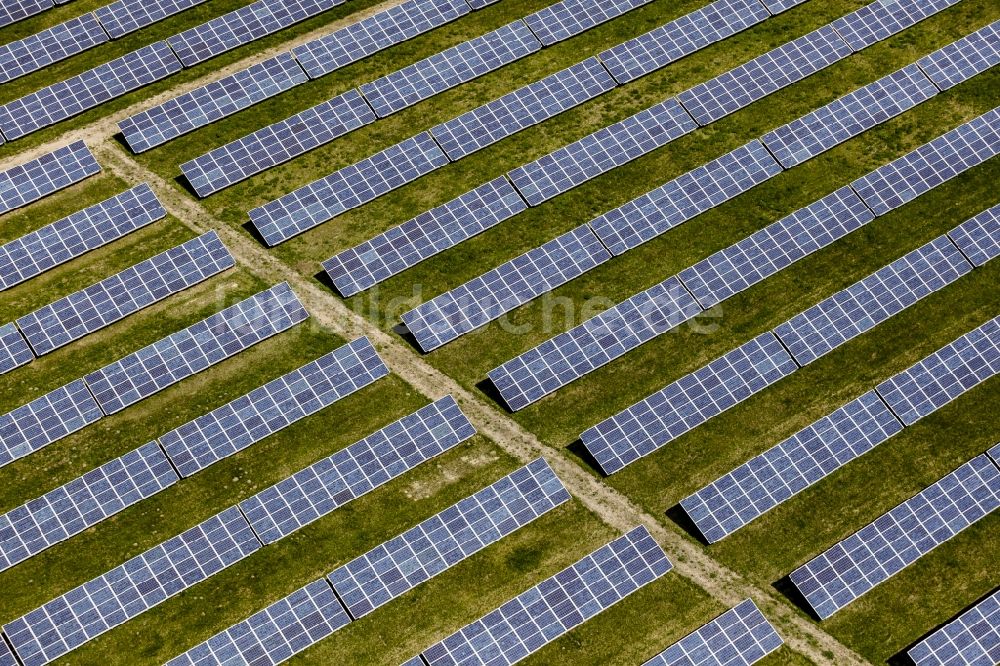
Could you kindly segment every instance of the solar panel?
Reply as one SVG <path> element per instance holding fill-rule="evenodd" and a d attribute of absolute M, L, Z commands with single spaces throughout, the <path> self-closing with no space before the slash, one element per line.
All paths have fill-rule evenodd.
<path fill-rule="evenodd" d="M 814 73 L 852 54 L 851 49 L 831 26 L 827 25 L 783 45 L 748 62 L 731 69 L 715 78 L 681 92 L 678 99 L 699 124 L 705 126 Z"/>
<path fill-rule="evenodd" d="M 0 666 L 20 666 L 11 649 L 5 640 L 0 636 Z"/>
<path fill-rule="evenodd" d="M 222 146 L 181 165 L 182 173 L 200 197 L 204 197 L 331 141 L 376 120 L 374 113 L 358 92 L 352 89 L 334 98 L 286 119 L 272 124 Z"/>
<path fill-rule="evenodd" d="M 983 454 L 971 460 L 927 488 L 792 572 L 789 578 L 819 618 L 826 619 L 861 596 L 1000 506 L 1000 470 Z"/>
<path fill-rule="evenodd" d="M 610 255 L 587 225 L 582 225 L 443 294 L 402 315 L 402 319 L 422 350 L 428 352 L 477 328 L 484 325 L 532 299 L 561 285 L 610 259 Z"/>
<path fill-rule="evenodd" d="M 323 262 L 323 267 L 341 294 L 346 297 L 354 295 L 501 222 L 527 209 L 526 205 L 506 178 L 501 176 L 462 195 L 440 206 L 420 214 L 410 220 Z"/>
<path fill-rule="evenodd" d="M 539 50 L 541 46 L 528 27 L 520 19 L 494 31 L 467 41 L 373 81 L 360 85 L 360 91 L 379 117 L 383 118 L 425 99 L 490 72 Z"/>
<path fill-rule="evenodd" d="M 570 499 L 570 495 L 543 457 L 534 461 L 333 571 L 327 578 L 353 619 L 359 619 L 522 527 Z"/>
<path fill-rule="evenodd" d="M 19 21 L 39 13 L 54 6 L 53 0 L 6 0 L 0 7 L 0 28 Z"/>
<path fill-rule="evenodd" d="M 995 463 L 1000 467 L 1000 443 L 989 450 L 988 453 Z"/>
<path fill-rule="evenodd" d="M 518 662 L 671 570 L 673 566 L 646 528 L 640 526 L 597 550 L 566 569 L 522 593 L 495 610 L 425 650 L 422 654 L 429 666 L 486 664 L 506 666 Z"/>
<path fill-rule="evenodd" d="M 763 136 L 761 140 L 785 168 L 791 168 L 865 131 L 898 115 L 937 94 L 938 89 L 921 71 L 917 64 L 912 64 L 852 92 Z"/>
<path fill-rule="evenodd" d="M 517 411 L 634 349 L 653 338 L 674 328 L 702 312 L 701 308 L 676 277 L 671 277 L 647 290 L 637 294 L 577 326 L 548 340 L 487 373 L 511 411 Z"/>
<path fill-rule="evenodd" d="M 375 53 L 429 31 L 469 13 L 469 5 L 463 0 L 408 0 L 400 4 L 379 12 L 324 36 L 292 49 L 293 54 L 311 79 L 315 79 Z"/>
<path fill-rule="evenodd" d="M 619 83 L 626 83 L 659 69 L 683 57 L 744 30 L 768 18 L 770 14 L 758 0 L 718 0 L 642 35 L 622 43 L 600 54 L 600 59 Z"/>
<path fill-rule="evenodd" d="M 163 435 L 158 440 L 183 478 L 189 477 L 221 459 L 232 455 L 351 394 L 387 375 L 389 371 L 367 338 L 362 337 L 327 354 Z"/>
<path fill-rule="evenodd" d="M 975 266 L 982 266 L 990 260 L 1000 255 L 1000 204 L 982 212 L 948 232 L 949 236 Z"/>
<path fill-rule="evenodd" d="M 76 380 L 20 407 L 0 416 L 0 467 L 26 456 L 99 420 L 103 414 L 82 380 Z"/>
<path fill-rule="evenodd" d="M 212 231 L 132 266 L 117 274 L 47 305 L 19 318 L 17 324 L 37 355 L 41 356 L 107 326 L 229 268 L 235 265 L 234 260 L 216 232 Z"/>
<path fill-rule="evenodd" d="M 855 11 L 833 21 L 832 25 L 854 51 L 859 51 L 877 42 L 896 34 L 928 17 L 956 4 L 960 0 L 880 0 L 866 5 Z"/>
<path fill-rule="evenodd" d="M 928 143 L 854 181 L 851 186 L 878 216 L 900 206 L 968 169 L 985 161 L 1000 152 L 1000 106 L 940 136 Z"/>
<path fill-rule="evenodd" d="M 166 216 L 166 212 L 147 184 L 143 184 L 0 246 L 0 290 L 9 288 L 54 267 L 119 238 Z"/>
<path fill-rule="evenodd" d="M 1000 21 L 996 21 L 926 56 L 918 61 L 919 66 L 940 90 L 946 90 L 1000 63 Z"/>
<path fill-rule="evenodd" d="M 106 414 L 112 414 L 231 356 L 308 318 L 307 313 L 287 283 L 283 283 L 263 291 L 96 371 L 85 376 L 88 386 Z"/>
<path fill-rule="evenodd" d="M 779 272 L 789 265 L 847 235 L 874 219 L 874 215 L 849 187 L 845 186 L 682 271 L 678 276 L 705 309 L 709 308 Z"/>
<path fill-rule="evenodd" d="M 904 428 L 876 393 L 872 390 L 818 420 L 775 446 L 738 467 L 681 501 L 680 505 L 708 543 L 718 542 L 882 443 Z"/>
<path fill-rule="evenodd" d="M 765 5 L 772 15 L 776 15 L 800 4 L 801 4 L 807 0 L 760 0 Z"/>
<path fill-rule="evenodd" d="M 605 245 L 617 256 L 752 188 L 781 172 L 782 168 L 759 141 L 755 140 L 680 176 L 670 182 L 592 220 L 590 226 Z"/>
<path fill-rule="evenodd" d="M 475 435 L 475 429 L 462 412 L 455 400 L 449 395 L 397 421 L 240 503 L 240 507 L 263 542 L 271 544 L 324 516 Z"/>
<path fill-rule="evenodd" d="M 247 619 L 234 625 L 168 662 L 167 666 L 201 666 L 233 664 L 279 664 L 334 633 L 351 621 L 326 580 L 314 581 Z"/>
<path fill-rule="evenodd" d="M 773 334 L 767 332 L 742 345 L 613 416 L 586 430 L 581 436 L 583 444 L 607 475 L 613 474 L 636 460 L 657 450 L 678 437 L 746 399 L 795 371 L 798 366 Z"/>
<path fill-rule="evenodd" d="M 185 67 L 190 67 L 220 54 L 279 31 L 345 2 L 345 0 L 259 0 L 199 25 L 172 36 L 166 40 Z"/>
<path fill-rule="evenodd" d="M 197 526 L 160 544 L 99 577 L 88 582 L 4 626 L 3 630 L 24 665 L 43 666 L 117 626 L 122 624 L 250 555 L 262 546 L 236 507 L 231 507 Z"/>
<path fill-rule="evenodd" d="M 978 603 L 951 622 L 940 628 L 908 651 L 908 656 L 916 666 L 952 666 L 1000 663 L 1000 589 Z"/>
<path fill-rule="evenodd" d="M 68 483 L 20 506 L 0 516 L 0 571 L 6 570 L 58 543 L 67 540 L 104 520 L 174 484 L 178 478 L 165 455 L 154 441 L 145 445 L 90 471 Z"/>
<path fill-rule="evenodd" d="M 9 141 L 54 124 L 175 73 L 181 69 L 181 65 L 165 42 L 156 42 L 92 69 L 0 106 L 0 129 Z"/>
<path fill-rule="evenodd" d="M 774 329 L 775 333 L 800 365 L 804 366 L 872 328 L 971 271 L 973 267 L 947 236 L 940 236 L 854 284 L 802 312 Z"/>
<path fill-rule="evenodd" d="M 94 11 L 104 28 L 111 37 L 116 39 L 197 5 L 204 3 L 207 0 L 118 0 L 110 4 L 99 7 Z"/>
<path fill-rule="evenodd" d="M 750 598 L 748 599 L 687 636 L 646 662 L 643 666 L 750 666 L 783 645 L 782 639 Z"/>
<path fill-rule="evenodd" d="M 100 166 L 83 141 L 77 141 L 38 158 L 0 172 L 0 214 L 26 205 L 100 172 Z"/>
<path fill-rule="evenodd" d="M 431 129 L 431 133 L 451 159 L 455 161 L 500 140 L 585 102 L 615 87 L 615 81 L 596 58 L 590 58 L 514 91 Z"/>
<path fill-rule="evenodd" d="M 428 173 L 447 164 L 448 159 L 427 131 L 405 140 L 355 164 L 345 167 L 279 198 L 249 211 L 251 222 L 268 246 L 272 247 L 356 207 L 363 205 Z"/>
<path fill-rule="evenodd" d="M 543 45 L 548 46 L 572 37 L 648 3 L 653 0 L 609 0 L 605 2 L 596 3 L 591 0 L 563 0 L 525 17 L 524 21 Z"/>
<path fill-rule="evenodd" d="M 910 425 L 1000 372 L 1000 317 L 997 317 L 950 343 L 909 368 L 877 386 L 876 390 L 905 425 Z"/>
<path fill-rule="evenodd" d="M 0 375 L 4 374 L 33 360 L 34 356 L 26 341 L 13 323 L 0 326 Z"/>
<path fill-rule="evenodd" d="M 697 128 L 696 124 L 676 100 L 671 98 L 549 153 L 530 163 L 516 168 L 507 174 L 529 205 L 536 206 L 593 178 L 644 155 Z"/>
<path fill-rule="evenodd" d="M 20 40 L 0 46 L 0 83 L 5 83 L 108 41 L 108 37 L 93 13 L 89 13 L 74 18 Z"/>
<path fill-rule="evenodd" d="M 285 52 L 174 98 L 123 120 L 118 123 L 130 148 L 137 154 L 189 132 L 217 121 L 307 81 L 307 77 L 289 52 Z"/>

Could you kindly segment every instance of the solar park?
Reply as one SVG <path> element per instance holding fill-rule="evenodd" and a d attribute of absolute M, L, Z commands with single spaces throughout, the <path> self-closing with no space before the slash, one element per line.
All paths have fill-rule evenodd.
<path fill-rule="evenodd" d="M 0 15 L 0 666 L 91 663 L 187 666 L 339 663 L 417 666 L 505 664 L 889 664 L 989 666 L 1000 662 L 1000 425 L 1000 5 L 979 0 L 7 0 Z"/>

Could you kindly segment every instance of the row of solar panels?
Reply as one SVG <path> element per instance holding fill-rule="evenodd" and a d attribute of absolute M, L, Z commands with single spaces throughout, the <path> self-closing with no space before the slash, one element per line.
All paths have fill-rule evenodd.
<path fill-rule="evenodd" d="M 65 4 L 70 0 L 60 0 L 58 3 L 53 0 L 9 0 L 0 7 L 0 27 L 6 26 L 38 14 L 59 4 Z"/>

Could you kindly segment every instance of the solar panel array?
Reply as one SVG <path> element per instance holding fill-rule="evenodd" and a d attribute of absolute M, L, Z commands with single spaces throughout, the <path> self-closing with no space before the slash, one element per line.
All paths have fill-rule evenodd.
<path fill-rule="evenodd" d="M 775 336 L 767 332 L 731 351 L 617 414 L 586 430 L 580 437 L 584 445 L 606 474 L 613 474 L 641 457 L 649 454 L 722 412 L 736 405 L 796 370 L 797 365 Z"/>
<path fill-rule="evenodd" d="M 117 0 L 110 4 L 99 7 L 94 11 L 104 28 L 111 37 L 116 39 L 197 5 L 201 4 L 207 0 Z"/>
<path fill-rule="evenodd" d="M 949 236 L 975 266 L 982 266 L 990 260 L 1000 255 L 1000 204 L 980 213 L 948 232 Z"/>
<path fill-rule="evenodd" d="M 541 45 L 523 21 L 519 20 L 484 35 L 474 38 L 375 80 L 361 85 L 360 90 L 377 115 L 382 118 L 446 90 L 495 70 L 539 50 Z"/>
<path fill-rule="evenodd" d="M 577 141 L 562 147 L 532 162 L 513 169 L 508 175 L 521 194 L 531 206 L 536 206 L 595 177 L 644 155 L 697 128 L 696 124 L 676 100 L 672 98 L 660 104 L 655 105 L 619 122 L 605 127 Z"/>
<path fill-rule="evenodd" d="M 713 161 L 692 170 L 656 189 L 594 219 L 589 223 L 603 243 L 617 256 L 718 205 L 744 192 L 781 172 L 781 167 L 759 141 L 755 140 Z"/>
<path fill-rule="evenodd" d="M 526 205 L 506 178 L 501 176 L 462 195 L 455 199 L 428 211 L 363 243 L 324 261 L 322 265 L 340 293 L 346 297 L 354 295 L 402 271 L 527 209 Z"/>
<path fill-rule="evenodd" d="M 615 82 L 597 58 L 590 58 L 555 73 L 454 118 L 431 129 L 431 133 L 448 156 L 455 161 L 500 140 L 585 102 L 615 87 Z"/>
<path fill-rule="evenodd" d="M 490 371 L 488 375 L 511 411 L 517 411 L 634 349 L 653 338 L 676 327 L 702 312 L 701 307 L 675 276 L 664 281 L 622 302 L 577 326 L 546 341 L 532 349 Z"/>
<path fill-rule="evenodd" d="M 315 413 L 387 375 L 389 371 L 367 338 L 362 337 L 290 372 L 160 437 L 159 441 L 182 477 L 188 477 L 224 458 L 236 453 L 307 416 Z"/>
<path fill-rule="evenodd" d="M 251 106 L 307 81 L 307 77 L 289 52 L 285 52 L 174 98 L 123 120 L 118 123 L 130 148 L 137 154 Z"/>
<path fill-rule="evenodd" d="M 959 2 L 959 0 L 882 0 L 878 2 L 869 3 L 852 13 L 834 20 L 832 25 L 854 51 L 859 51 L 877 42 L 885 39 Z"/>
<path fill-rule="evenodd" d="M 13 323 L 9 323 L 0 326 L 0 375 L 4 374 L 33 360 L 34 356 L 26 341 Z"/>
<path fill-rule="evenodd" d="M 733 68 L 711 80 L 697 85 L 680 93 L 678 99 L 701 126 L 707 125 L 793 83 L 802 79 L 852 54 L 851 49 L 832 27 L 827 25 L 783 45 L 742 65 Z"/>
<path fill-rule="evenodd" d="M 23 282 L 55 266 L 62 264 L 91 250 L 104 245 L 166 216 L 165 210 L 147 184 L 138 186 L 0 246 L 0 289 L 6 289 Z"/>
<path fill-rule="evenodd" d="M 0 214 L 21 207 L 80 181 L 87 177 L 100 172 L 100 167 L 93 155 L 83 141 L 77 141 L 38 158 L 0 172 Z"/>
<path fill-rule="evenodd" d="M 371 201 L 449 163 L 447 157 L 426 131 L 360 161 L 249 211 L 251 221 L 268 246 L 275 246 L 346 211 Z"/>
<path fill-rule="evenodd" d="M 938 89 L 922 72 L 916 64 L 912 64 L 852 92 L 763 136 L 761 140 L 784 167 L 791 168 L 919 104 L 938 93 Z"/>
<path fill-rule="evenodd" d="M 582 225 L 456 288 L 446 292 L 402 315 L 402 319 L 422 350 L 428 352 L 477 328 L 484 325 L 541 294 L 561 285 L 610 259 L 610 255 L 587 225 Z"/>
<path fill-rule="evenodd" d="M 791 581 L 819 618 L 826 619 L 861 596 L 1000 506 L 1000 471 L 985 454 L 971 460 L 935 483 L 797 569 L 790 574 Z"/>
<path fill-rule="evenodd" d="M 143 446 L 90 471 L 62 486 L 0 516 L 0 571 L 6 570 L 56 544 L 72 537 L 110 517 L 174 484 L 178 478 L 165 455 L 154 441 Z"/>
<path fill-rule="evenodd" d="M 522 593 L 495 610 L 425 650 L 422 654 L 429 666 L 439 666 L 455 664 L 514 664 L 632 593 L 666 574 L 673 566 L 645 527 L 638 527 L 600 548 L 568 568 Z"/>
<path fill-rule="evenodd" d="M 543 45 L 548 46 L 567 39 L 652 1 L 653 0 L 610 0 L 606 2 L 596 3 L 589 0 L 564 0 L 546 7 L 526 17 L 524 21 Z"/>
<path fill-rule="evenodd" d="M 246 557 L 262 547 L 237 507 L 231 507 L 193 528 L 161 544 L 31 612 L 5 625 L 3 629 L 24 666 L 42 666 L 187 589 Z"/>
<path fill-rule="evenodd" d="M 863 455 L 902 430 L 901 424 L 873 390 L 825 416 L 768 450 L 728 473 L 681 501 L 680 505 L 707 542 L 714 543 L 732 534 L 770 510 L 823 479 L 853 460 Z"/>
<path fill-rule="evenodd" d="M 1000 372 L 1000 317 L 996 317 L 940 349 L 909 368 L 877 386 L 879 393 L 905 425 L 911 425 L 923 417 L 935 411 L 967 391 Z"/>
<path fill-rule="evenodd" d="M 224 145 L 181 165 L 181 171 L 200 197 L 204 197 L 335 139 L 376 120 L 374 113 L 357 90 L 352 89 L 332 99 Z"/>
<path fill-rule="evenodd" d="M 360 618 L 524 526 L 570 499 L 570 494 L 543 458 L 538 459 L 333 571 L 327 578 L 353 619 Z"/>
<path fill-rule="evenodd" d="M 105 413 L 112 414 L 231 356 L 308 318 L 307 313 L 286 282 L 257 294 L 96 371 L 85 376 L 87 384 Z"/>
<path fill-rule="evenodd" d="M 761 1 L 773 15 L 776 15 L 800 4 L 801 4 L 807 0 L 761 0 Z"/>
<path fill-rule="evenodd" d="M 41 356 L 124 318 L 235 265 L 234 259 L 215 232 L 211 231 L 128 268 L 117 274 L 18 318 L 17 324 L 37 355 Z"/>
<path fill-rule="evenodd" d="M 74 18 L 20 40 L 0 46 L 0 83 L 5 83 L 108 41 L 108 36 L 92 12 Z"/>
<path fill-rule="evenodd" d="M 411 414 L 243 501 L 240 506 L 256 533 L 265 544 L 273 543 L 393 479 L 475 435 L 475 429 L 462 412 L 455 400 L 449 395 Z"/>
<path fill-rule="evenodd" d="M 181 64 L 166 43 L 161 41 L 144 47 L 87 71 L 0 106 L 0 129 L 9 141 L 54 124 L 179 71 Z"/>
<path fill-rule="evenodd" d="M 783 641 L 752 600 L 748 599 L 682 639 L 648 661 L 642 666 L 707 666 L 711 665 L 750 666 L 783 645 Z"/>
<path fill-rule="evenodd" d="M 53 0 L 9 0 L 0 7 L 0 27 L 14 23 L 53 7 L 54 5 Z"/>
<path fill-rule="evenodd" d="M 1000 21 L 996 21 L 926 56 L 918 61 L 919 66 L 940 90 L 946 90 L 1000 63 Z"/>
<path fill-rule="evenodd" d="M 1000 589 L 978 603 L 954 620 L 936 631 L 909 650 L 907 654 L 916 666 L 952 666 L 1000 663 Z"/>

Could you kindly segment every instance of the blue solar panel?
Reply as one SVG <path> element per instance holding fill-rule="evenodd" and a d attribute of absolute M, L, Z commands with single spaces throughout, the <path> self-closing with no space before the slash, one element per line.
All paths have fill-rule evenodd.
<path fill-rule="evenodd" d="M 781 167 L 759 141 L 754 140 L 651 191 L 591 221 L 590 225 L 604 244 L 617 256 L 756 186 L 781 172 Z"/>
<path fill-rule="evenodd" d="M 6 0 L 0 7 L 0 27 L 3 27 L 39 13 L 54 6 L 53 0 Z"/>
<path fill-rule="evenodd" d="M 529 523 L 570 499 L 570 495 L 543 457 L 536 460 L 335 570 L 327 577 L 353 619 L 359 619 Z"/>
<path fill-rule="evenodd" d="M 1000 21 L 996 21 L 932 53 L 918 61 L 920 67 L 940 90 L 946 90 L 1000 63 Z"/>
<path fill-rule="evenodd" d="M 602 2 L 594 2 L 590 0 L 563 0 L 528 16 L 524 20 L 543 45 L 547 46 L 569 38 L 651 2 L 653 0 L 606 0 Z"/>
<path fill-rule="evenodd" d="M 324 261 L 322 265 L 340 293 L 346 297 L 356 294 L 503 221 L 527 209 L 527 206 L 505 177 L 501 176 L 464 194 L 449 202 L 428 211 L 363 243 Z"/>
<path fill-rule="evenodd" d="M 999 444 L 990 449 L 988 453 L 995 463 L 1000 467 L 1000 444 Z"/>
<path fill-rule="evenodd" d="M 0 375 L 4 374 L 33 360 L 34 356 L 25 339 L 13 323 L 0 326 Z"/>
<path fill-rule="evenodd" d="M 771 14 L 776 15 L 800 4 L 801 4 L 807 0 L 760 0 L 767 8 Z"/>
<path fill-rule="evenodd" d="M 462 412 L 455 400 L 449 395 L 397 421 L 240 503 L 240 507 L 263 542 L 269 544 L 277 541 L 412 469 L 475 435 L 475 429 Z"/>
<path fill-rule="evenodd" d="M 477 328 L 484 325 L 532 299 L 557 287 L 610 259 L 610 255 L 590 229 L 584 224 L 435 298 L 402 315 L 402 319 L 422 350 L 428 352 Z"/>
<path fill-rule="evenodd" d="M 389 371 L 367 338 L 362 337 L 325 355 L 161 436 L 159 441 L 182 477 L 189 477 L 223 458 L 230 456 L 353 393 L 387 375 Z"/>
<path fill-rule="evenodd" d="M 86 381 L 105 414 L 114 413 L 227 358 L 308 318 L 307 313 L 286 282 L 270 288 L 119 360 L 87 375 Z"/>
<path fill-rule="evenodd" d="M 959 0 L 880 0 L 870 3 L 851 13 L 835 20 L 832 24 L 837 31 L 850 45 L 854 51 L 859 51 L 877 42 L 885 39 L 959 2 Z"/>
<path fill-rule="evenodd" d="M 1000 255 L 1000 204 L 982 212 L 948 232 L 949 236 L 975 266 L 981 266 Z"/>
<path fill-rule="evenodd" d="M 1000 589 L 978 603 L 951 622 L 940 628 L 908 651 L 908 655 L 916 666 L 989 666 L 1000 662 Z"/>
<path fill-rule="evenodd" d="M 116 39 L 197 5 L 204 3 L 207 0 L 117 0 L 110 4 L 99 7 L 94 11 L 104 28 L 111 37 Z"/>
<path fill-rule="evenodd" d="M 702 312 L 701 307 L 675 276 L 671 277 L 647 290 L 635 295 L 566 332 L 560 334 L 490 371 L 488 375 L 511 411 L 517 411 L 634 349 L 653 338 L 676 327 Z"/>
<path fill-rule="evenodd" d="M 806 427 L 782 442 L 721 477 L 680 502 L 682 508 L 708 542 L 714 543 L 737 531 L 770 510 L 823 479 L 901 431 L 903 427 L 873 389 Z"/>
<path fill-rule="evenodd" d="M 0 214 L 28 204 L 100 172 L 101 168 L 92 154 L 83 141 L 77 141 L 40 157 L 0 172 Z"/>
<path fill-rule="evenodd" d="M 772 333 L 767 332 L 731 351 L 582 433 L 581 438 L 584 445 L 606 474 L 613 474 L 636 460 L 657 450 L 673 440 L 794 372 L 798 366 Z"/>
<path fill-rule="evenodd" d="M 895 574 L 1000 506 L 1000 470 L 984 455 L 980 455 L 792 572 L 789 578 L 819 618 L 826 619 Z"/>
<path fill-rule="evenodd" d="M 448 158 L 426 131 L 361 161 L 346 167 L 250 211 L 249 216 L 253 225 L 268 245 L 273 247 L 346 211 L 363 205 L 428 173 L 447 164 Z"/>
<path fill-rule="evenodd" d="M 0 83 L 5 83 L 108 41 L 108 37 L 93 13 L 89 13 L 72 19 L 18 41 L 0 46 Z"/>

